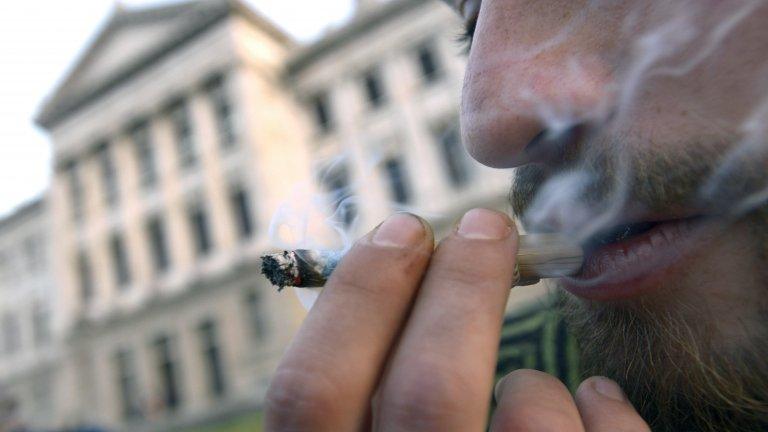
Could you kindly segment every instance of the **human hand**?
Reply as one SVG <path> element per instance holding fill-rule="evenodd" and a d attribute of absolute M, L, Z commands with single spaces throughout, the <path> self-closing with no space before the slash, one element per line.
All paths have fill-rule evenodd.
<path fill-rule="evenodd" d="M 265 423 L 267 431 L 485 431 L 502 320 L 513 277 L 518 236 L 510 219 L 501 213 L 480 209 L 467 212 L 458 227 L 433 251 L 434 237 L 428 225 L 414 216 L 398 213 L 357 242 L 338 266 L 279 365 L 268 392 Z M 491 431 L 648 431 L 647 427 L 614 383 L 599 377 L 584 382 L 573 399 L 558 379 L 536 371 L 517 371 L 504 378 L 496 388 L 499 405 L 492 421 Z"/>

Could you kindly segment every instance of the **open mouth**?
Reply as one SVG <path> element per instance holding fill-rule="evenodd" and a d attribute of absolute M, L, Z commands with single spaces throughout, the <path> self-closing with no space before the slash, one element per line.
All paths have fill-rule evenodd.
<path fill-rule="evenodd" d="M 624 241 L 643 234 L 649 231 L 663 222 L 640 222 L 629 224 L 617 225 L 601 231 L 590 237 L 584 242 L 583 246 L 587 252 L 595 251 L 603 246 Z"/>
<path fill-rule="evenodd" d="M 655 235 L 648 236 L 648 240 L 653 244 L 659 245 L 663 240 L 670 241 L 684 232 L 689 230 L 703 222 L 705 218 L 702 216 L 693 216 L 684 218 L 652 221 L 644 221 L 633 223 L 615 225 L 609 228 L 599 231 L 585 240 L 582 244 L 583 247 L 588 254 L 596 251 L 603 247 L 631 241 L 650 233 Z"/>
<path fill-rule="evenodd" d="M 617 225 L 601 231 L 588 238 L 582 245 L 585 251 L 585 260 L 581 273 L 565 282 L 566 288 L 575 294 L 594 299 L 607 299 L 627 297 L 638 294 L 652 284 L 651 279 L 662 277 L 666 270 L 678 263 L 687 252 L 705 218 L 699 216 L 677 219 L 637 222 Z"/>

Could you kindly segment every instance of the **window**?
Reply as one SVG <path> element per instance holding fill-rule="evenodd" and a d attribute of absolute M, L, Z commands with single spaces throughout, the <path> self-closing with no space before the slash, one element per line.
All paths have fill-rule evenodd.
<path fill-rule="evenodd" d="M 440 69 L 437 62 L 436 55 L 436 51 L 433 45 L 428 43 L 426 43 L 417 48 L 416 54 L 422 78 L 425 83 L 432 83 L 438 80 L 441 76 Z"/>
<path fill-rule="evenodd" d="M 268 333 L 267 323 L 268 321 L 266 316 L 267 308 L 263 307 L 263 302 L 261 294 L 255 287 L 246 291 L 244 299 L 244 303 L 249 332 L 255 340 L 260 341 L 264 340 Z"/>
<path fill-rule="evenodd" d="M 398 157 L 392 157 L 384 162 L 384 167 L 388 181 L 391 195 L 395 202 L 402 204 L 408 203 L 411 197 L 410 191 L 403 161 Z"/>
<path fill-rule="evenodd" d="M 135 366 L 135 360 L 132 352 L 125 350 L 120 350 L 115 355 L 115 361 L 117 384 L 119 391 L 119 398 L 121 403 L 122 415 L 125 420 L 132 420 L 141 417 L 141 408 L 138 390 L 138 381 Z"/>
<path fill-rule="evenodd" d="M 39 236 L 29 236 L 24 241 L 23 245 L 26 267 L 29 272 L 34 272 L 42 269 L 45 265 L 45 253 L 43 241 Z"/>
<path fill-rule="evenodd" d="M 197 162 L 197 157 L 194 140 L 192 127 L 187 104 L 182 100 L 174 103 L 170 109 L 170 116 L 176 144 L 179 161 L 182 168 L 188 168 L 194 166 Z"/>
<path fill-rule="evenodd" d="M 115 275 L 116 284 L 120 287 L 124 287 L 130 283 L 130 270 L 125 245 L 122 237 L 118 234 L 113 234 L 110 240 L 110 246 L 113 268 Z"/>
<path fill-rule="evenodd" d="M 221 76 L 217 76 L 209 81 L 206 85 L 207 91 L 213 106 L 220 142 L 223 148 L 232 148 L 236 143 L 236 137 L 234 111 L 232 105 L 231 100 L 227 92 L 225 79 Z"/>
<path fill-rule="evenodd" d="M 31 402 L 32 410 L 34 413 L 32 418 L 39 418 L 50 417 L 54 411 L 53 394 L 55 394 L 53 374 L 50 370 L 49 372 L 37 372 L 32 380 L 30 384 Z"/>
<path fill-rule="evenodd" d="M 329 106 L 328 94 L 322 93 L 312 98 L 312 105 L 317 126 L 322 133 L 329 133 L 333 127 L 333 122 Z"/>
<path fill-rule="evenodd" d="M 105 201 L 111 206 L 115 205 L 118 200 L 118 190 L 117 177 L 114 163 L 111 152 L 111 148 L 105 143 L 98 145 L 97 152 L 98 158 L 101 171 L 103 188 Z"/>
<path fill-rule="evenodd" d="M 153 187 L 157 182 L 157 175 L 155 157 L 150 134 L 149 124 L 146 122 L 139 122 L 131 129 L 130 134 L 135 150 L 139 168 L 139 176 L 142 187 L 146 189 Z"/>
<path fill-rule="evenodd" d="M 75 221 L 80 222 L 82 221 L 84 213 L 84 191 L 80 177 L 78 165 L 77 167 L 74 161 L 67 164 L 66 173 L 69 188 L 72 216 Z"/>
<path fill-rule="evenodd" d="M 9 312 L 6 312 L 2 319 L 2 352 L 6 355 L 11 355 L 17 352 L 21 347 L 21 338 L 19 321 L 16 315 Z"/>
<path fill-rule="evenodd" d="M 162 335 L 155 340 L 154 345 L 156 356 L 158 376 L 160 383 L 162 400 L 166 409 L 172 412 L 181 406 L 182 398 L 180 391 L 179 372 L 179 364 L 174 360 L 173 346 L 173 342 L 170 337 L 166 335 Z"/>
<path fill-rule="evenodd" d="M 230 200 L 235 219 L 239 237 L 243 240 L 249 239 L 252 235 L 254 230 L 251 209 L 251 204 L 248 193 L 243 186 L 238 185 L 233 187 L 230 193 Z"/>
<path fill-rule="evenodd" d="M 351 199 L 351 189 L 349 183 L 349 174 L 346 166 L 342 166 L 334 165 L 334 166 L 322 172 L 320 178 L 320 183 L 329 194 L 329 199 L 334 211 L 334 218 L 342 223 L 348 228 L 355 219 L 357 211 L 355 204 Z"/>
<path fill-rule="evenodd" d="M 462 145 L 458 128 L 452 124 L 444 127 L 437 128 L 435 132 L 435 139 L 439 144 L 449 180 L 452 185 L 457 188 L 466 185 L 470 177 L 470 168 L 469 163 Z"/>
<path fill-rule="evenodd" d="M 85 253 L 81 252 L 78 257 L 77 267 L 79 280 L 80 296 L 81 301 L 87 306 L 93 298 L 94 292 L 93 278 L 90 261 Z"/>
<path fill-rule="evenodd" d="M 154 268 L 157 273 L 163 273 L 170 267 L 170 261 L 167 246 L 164 222 L 158 215 L 150 219 L 146 229 L 149 241 Z"/>
<path fill-rule="evenodd" d="M 189 222 L 192 229 L 195 242 L 196 249 L 198 256 L 205 256 L 212 250 L 212 243 L 209 228 L 207 215 L 205 210 L 199 203 L 191 207 L 189 211 Z"/>
<path fill-rule="evenodd" d="M 41 302 L 37 302 L 33 304 L 32 313 L 32 323 L 33 337 L 35 345 L 39 347 L 44 345 L 51 341 L 51 329 L 50 312 L 47 306 Z"/>
<path fill-rule="evenodd" d="M 224 369 L 222 364 L 221 351 L 219 345 L 217 330 L 217 324 L 210 319 L 203 322 L 199 328 L 199 335 L 202 352 L 203 360 L 206 366 L 208 379 L 208 383 L 210 394 L 216 397 L 220 397 L 226 394 L 226 383 L 224 375 Z"/>
<path fill-rule="evenodd" d="M 0 284 L 5 284 L 10 277 L 11 273 L 12 273 L 11 268 L 11 264 L 10 255 L 8 252 L 0 250 Z"/>
<path fill-rule="evenodd" d="M 364 81 L 365 91 L 370 108 L 377 108 L 383 105 L 385 98 L 382 89 L 382 84 L 377 70 L 371 70 L 364 75 Z"/>

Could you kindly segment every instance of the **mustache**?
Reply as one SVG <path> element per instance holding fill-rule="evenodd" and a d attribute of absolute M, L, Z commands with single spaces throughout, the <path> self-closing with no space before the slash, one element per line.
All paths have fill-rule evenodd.
<path fill-rule="evenodd" d="M 594 137 L 583 141 L 560 153 L 557 159 L 542 163 L 530 164 L 517 168 L 509 195 L 509 200 L 514 215 L 531 231 L 552 231 L 552 218 L 582 218 L 586 222 L 612 211 L 619 217 L 629 212 L 647 215 L 671 215 L 694 212 L 701 214 L 738 216 L 763 204 L 759 202 L 750 203 L 750 209 L 739 205 L 768 186 L 765 170 L 768 165 L 768 146 L 761 146 L 734 159 L 731 147 L 735 139 L 708 137 L 684 143 L 673 143 L 657 150 L 652 143 L 634 143 L 627 137 L 602 138 Z M 565 226 L 565 231 L 580 229 L 578 223 Z M 564 228 L 561 222 L 557 228 Z"/>

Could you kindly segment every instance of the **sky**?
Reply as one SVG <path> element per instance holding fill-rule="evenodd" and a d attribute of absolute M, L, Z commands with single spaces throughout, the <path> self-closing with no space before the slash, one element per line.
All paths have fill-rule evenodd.
<path fill-rule="evenodd" d="M 92 38 L 99 27 L 108 17 L 116 2 L 111 0 L 0 0 L 0 215 L 7 214 L 17 207 L 41 194 L 46 188 L 49 181 L 51 150 L 46 134 L 33 124 L 33 117 L 45 97 L 71 66 L 76 57 Z M 300 40 L 309 42 L 328 29 L 343 22 L 351 13 L 353 0 L 244 0 Z M 124 0 L 120 3 L 130 7 L 139 7 L 164 2 L 156 0 Z"/>

